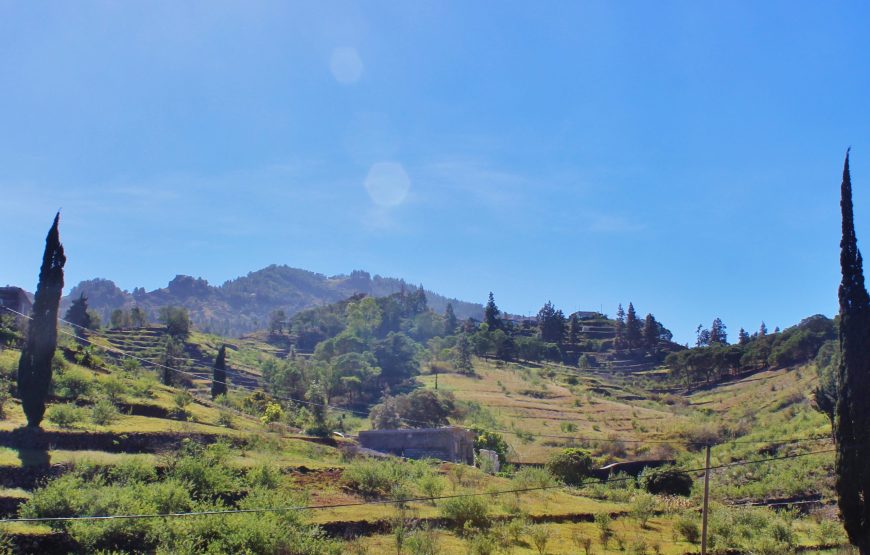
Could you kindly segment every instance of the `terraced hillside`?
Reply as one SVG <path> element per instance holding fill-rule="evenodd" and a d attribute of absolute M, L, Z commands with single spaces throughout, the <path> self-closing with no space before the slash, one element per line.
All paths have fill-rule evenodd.
<path fill-rule="evenodd" d="M 161 328 L 100 333 L 91 340 L 141 357 L 142 364 L 123 366 L 105 351 L 102 359 L 86 367 L 71 360 L 59 362 L 51 405 L 43 433 L 27 433 L 18 401 L 7 402 L 0 429 L 0 510 L 6 518 L 87 515 L 258 510 L 258 514 L 232 513 L 108 522 L 0 523 L 0 540 L 19 552 L 46 551 L 94 552 L 99 549 L 184 553 L 242 551 L 281 553 L 280 543 L 305 546 L 298 553 L 375 553 L 385 550 L 424 554 L 423 545 L 436 546 L 435 553 L 482 553 L 491 548 L 514 553 L 549 553 L 577 553 L 587 539 L 594 553 L 696 553 L 702 453 L 698 443 L 714 442 L 712 484 L 714 503 L 711 528 L 714 545 L 737 552 L 785 553 L 798 548 L 838 545 L 844 539 L 831 504 L 830 428 L 825 416 L 813 409 L 807 396 L 817 380 L 812 365 L 768 371 L 682 394 L 649 392 L 646 379 L 544 364 L 505 363 L 474 358 L 474 376 L 442 371 L 437 376 L 439 390 L 451 390 L 464 409 L 457 422 L 502 434 L 511 447 L 508 460 L 521 466 L 496 475 L 460 465 L 354 456 L 353 431 L 368 427 L 368 421 L 346 415 L 341 424 L 349 438 L 308 436 L 292 422 L 311 407 L 283 406 L 283 414 L 269 412 L 269 398 L 236 386 L 216 404 L 207 397 L 206 373 L 188 389 L 162 386 L 148 361 L 156 356 Z M 539 466 L 555 453 L 574 446 L 589 449 L 599 466 L 615 460 L 668 459 L 688 472 L 695 485 L 689 498 L 649 495 L 628 475 L 603 483 L 591 478 L 580 487 L 565 487 Z M 256 379 L 258 364 L 280 351 L 252 337 L 232 344 L 229 364 Z M 185 351 L 191 361 L 209 365 L 222 338 L 194 332 Z M 14 373 L 18 351 L 0 350 L 0 372 Z M 784 502 L 796 511 L 779 512 L 747 503 Z M 422 388 L 435 388 L 435 374 L 416 378 Z M 812 438 L 803 442 L 782 443 L 789 438 Z M 316 507 L 300 513 L 287 507 Z M 63 347 L 76 350 L 69 337 Z"/>

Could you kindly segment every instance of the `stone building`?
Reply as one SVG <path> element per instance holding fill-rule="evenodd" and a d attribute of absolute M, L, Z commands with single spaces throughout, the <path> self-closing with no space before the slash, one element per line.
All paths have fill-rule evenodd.
<path fill-rule="evenodd" d="M 363 448 L 413 459 L 433 458 L 445 461 L 458 462 L 469 464 L 474 464 L 474 435 L 468 430 L 458 427 L 443 427 L 441 428 L 405 429 L 361 431 L 359 435 L 359 442 Z"/>
<path fill-rule="evenodd" d="M 20 316 L 14 313 L 18 313 L 29 316 L 33 307 L 29 297 L 25 291 L 18 287 L 8 286 L 6 287 L 0 287 L 0 315 L 6 315 L 15 317 L 19 324 L 26 320 L 26 316 Z"/>

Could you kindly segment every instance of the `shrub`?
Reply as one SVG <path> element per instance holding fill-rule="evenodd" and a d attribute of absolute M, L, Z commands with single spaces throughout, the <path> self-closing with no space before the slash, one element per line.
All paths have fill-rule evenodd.
<path fill-rule="evenodd" d="M 665 467 L 654 469 L 648 467 L 643 470 L 639 477 L 640 483 L 645 490 L 652 494 L 677 495 L 688 497 L 690 496 L 693 483 L 692 477 L 686 473 L 677 470 L 672 467 Z"/>
<path fill-rule="evenodd" d="M 488 526 L 489 504 L 488 500 L 483 497 L 473 496 L 464 496 L 447 499 L 441 506 L 441 513 L 444 518 L 453 521 L 456 526 L 462 530 L 470 528 L 475 529 L 481 529 Z"/>
<path fill-rule="evenodd" d="M 490 535 L 483 533 L 476 533 L 469 536 L 467 540 L 467 553 L 470 555 L 493 555 L 498 552 L 498 545 Z"/>
<path fill-rule="evenodd" d="M 683 538 L 687 541 L 694 544 L 699 543 L 701 533 L 700 528 L 694 516 L 690 514 L 686 514 L 681 516 L 675 523 L 674 530 Z"/>
<path fill-rule="evenodd" d="M 641 528 L 647 529 L 649 519 L 654 515 L 656 504 L 655 497 L 649 494 L 641 493 L 634 498 L 630 511 L 632 516 L 636 519 Z"/>
<path fill-rule="evenodd" d="M 220 411 L 218 416 L 217 423 L 220 426 L 227 428 L 233 428 L 233 417 L 229 412 L 225 411 Z"/>
<path fill-rule="evenodd" d="M 91 419 L 94 424 L 106 426 L 110 424 L 118 418 L 119 414 L 117 408 L 108 399 L 102 399 L 96 402 L 91 410 Z"/>
<path fill-rule="evenodd" d="M 230 470 L 214 458 L 204 453 L 200 456 L 190 455 L 182 457 L 176 461 L 171 470 L 171 476 L 187 486 L 193 496 L 199 499 L 209 499 L 220 493 L 225 493 L 235 490 L 235 480 Z"/>
<path fill-rule="evenodd" d="M 134 397 L 141 398 L 154 398 L 154 390 L 157 384 L 156 376 L 152 374 L 145 374 L 130 383 L 130 392 Z"/>
<path fill-rule="evenodd" d="M 590 555 L 591 551 L 592 543 L 592 539 L 579 531 L 575 530 L 576 531 L 572 532 L 571 539 L 576 548 L 578 553 L 582 550 L 585 555 Z"/>
<path fill-rule="evenodd" d="M 173 396 L 173 400 L 174 406 L 170 413 L 171 417 L 183 420 L 188 420 L 191 416 L 191 412 L 186 408 L 189 406 L 193 399 L 192 395 L 185 390 L 178 390 Z"/>
<path fill-rule="evenodd" d="M 551 537 L 551 531 L 549 527 L 545 525 L 535 525 L 530 527 L 529 532 L 529 536 L 532 544 L 536 549 L 540 555 L 545 555 L 547 545 Z"/>
<path fill-rule="evenodd" d="M 277 488 L 280 482 L 280 472 L 274 466 L 267 464 L 261 464 L 250 469 L 247 474 L 247 478 L 248 484 L 252 487 L 260 487 L 269 489 L 273 489 Z"/>
<path fill-rule="evenodd" d="M 440 496 L 444 489 L 444 482 L 441 477 L 431 472 L 430 472 L 423 475 L 418 481 L 418 485 L 422 494 L 427 497 L 436 497 Z M 434 504 L 434 499 L 431 503 Z"/>
<path fill-rule="evenodd" d="M 546 488 L 555 486 L 556 482 L 555 478 L 546 468 L 530 467 L 525 467 L 514 473 L 513 481 L 515 485 L 515 489 Z"/>
<path fill-rule="evenodd" d="M 267 424 L 280 421 L 284 416 L 284 412 L 281 406 L 277 403 L 273 402 L 269 402 L 266 406 L 263 415 L 259 418 L 263 424 Z"/>
<path fill-rule="evenodd" d="M 82 421 L 82 417 L 81 410 L 72 403 L 66 403 L 64 404 L 56 404 L 49 407 L 46 413 L 46 417 L 49 421 L 62 428 L 72 428 L 76 424 Z"/>
<path fill-rule="evenodd" d="M 597 513 L 593 518 L 599 533 L 599 538 L 603 546 L 607 546 L 610 539 L 613 535 L 613 531 L 611 527 L 612 519 L 608 513 Z"/>
<path fill-rule="evenodd" d="M 505 464 L 509 447 L 507 442 L 501 434 L 476 428 L 472 428 L 471 432 L 475 434 L 474 449 L 476 450 L 485 449 L 493 451 L 497 453 L 501 464 Z"/>
<path fill-rule="evenodd" d="M 91 389 L 93 382 L 93 378 L 90 373 L 82 369 L 73 367 L 66 370 L 56 376 L 53 383 L 55 392 L 58 396 L 69 399 L 77 399 L 87 394 Z"/>
<path fill-rule="evenodd" d="M 157 473 L 153 464 L 143 457 L 126 458 L 121 462 L 110 467 L 108 471 L 109 479 L 114 483 L 125 485 L 135 483 L 151 483 L 157 481 Z"/>
<path fill-rule="evenodd" d="M 101 389 L 108 399 L 113 403 L 117 403 L 121 401 L 123 397 L 127 392 L 127 387 L 124 382 L 114 375 L 110 375 L 100 382 Z"/>
<path fill-rule="evenodd" d="M 569 485 L 579 486 L 590 473 L 593 467 L 593 462 L 591 457 L 586 451 L 574 448 L 570 448 L 555 454 L 550 458 L 546 465 L 549 472 L 554 476 Z"/>
<path fill-rule="evenodd" d="M 345 486 L 365 497 L 386 497 L 398 486 L 408 478 L 407 473 L 403 471 L 401 463 L 389 460 L 383 461 L 372 459 L 364 459 L 353 463 L 344 470 L 342 477 Z"/>
<path fill-rule="evenodd" d="M 442 552 L 439 543 L 439 538 L 437 532 L 430 528 L 422 528 L 412 532 L 407 538 L 405 545 L 410 555 L 437 555 Z"/>

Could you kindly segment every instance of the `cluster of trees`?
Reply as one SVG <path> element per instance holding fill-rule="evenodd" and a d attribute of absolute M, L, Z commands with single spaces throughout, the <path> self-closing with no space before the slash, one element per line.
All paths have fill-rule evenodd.
<path fill-rule="evenodd" d="M 770 367 L 784 367 L 813 360 L 825 343 L 837 337 L 838 320 L 832 320 L 820 315 L 815 315 L 786 330 L 769 334 L 763 322 L 759 331 L 749 336 L 742 328 L 738 344 L 728 344 L 724 324 L 717 318 L 710 330 L 699 329 L 698 340 L 695 348 L 672 353 L 664 359 L 671 372 L 672 377 L 688 385 L 713 382 L 744 371 L 764 369 Z"/>
<path fill-rule="evenodd" d="M 628 306 L 628 312 L 624 310 L 621 304 L 618 305 L 615 326 L 614 348 L 619 349 L 628 349 L 643 350 L 653 352 L 659 349 L 664 344 L 670 343 L 674 335 L 666 328 L 649 312 L 641 322 L 631 301 Z"/>
<path fill-rule="evenodd" d="M 292 355 L 289 359 L 266 361 L 262 367 L 264 378 L 270 391 L 279 396 L 310 400 L 313 387 L 318 390 L 327 403 L 345 406 L 367 406 L 380 400 L 384 392 L 397 392 L 410 387 L 410 379 L 419 374 L 422 362 L 434 359 L 453 365 L 457 371 L 472 372 L 470 345 L 449 304 L 444 316 L 429 310 L 423 288 L 378 298 L 358 295 L 339 303 L 300 312 L 291 319 L 288 326 L 301 351 L 310 350 L 310 357 Z"/>

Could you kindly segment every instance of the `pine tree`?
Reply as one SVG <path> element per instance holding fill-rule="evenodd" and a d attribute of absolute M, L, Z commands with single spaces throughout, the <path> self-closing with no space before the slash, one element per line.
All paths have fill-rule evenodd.
<path fill-rule="evenodd" d="M 569 320 L 569 340 L 572 345 L 578 345 L 582 327 L 579 316 L 575 313 L 576 314 L 572 314 Z"/>
<path fill-rule="evenodd" d="M 642 325 L 631 302 L 630 302 L 626 316 L 625 325 L 625 336 L 627 345 L 631 348 L 635 348 L 641 345 Z"/>
<path fill-rule="evenodd" d="M 471 353 L 471 345 L 466 333 L 461 333 L 457 341 L 455 367 L 458 372 L 469 375 L 473 374 L 474 372 Z"/>
<path fill-rule="evenodd" d="M 564 314 L 561 310 L 557 310 L 549 300 L 540 310 L 537 316 L 541 339 L 546 342 L 550 342 L 561 343 L 565 332 L 565 319 Z"/>
<path fill-rule="evenodd" d="M 839 289 L 840 323 L 839 337 L 841 357 L 839 369 L 837 413 L 834 433 L 837 446 L 836 471 L 836 488 L 840 510 L 846 531 L 852 544 L 858 547 L 862 555 L 870 554 L 870 440 L 870 400 L 867 396 L 870 379 L 870 301 L 865 285 L 862 258 L 858 248 L 854 225 L 848 151 L 847 151 L 841 188 L 842 234 L 840 259 L 842 279 Z"/>
<path fill-rule="evenodd" d="M 493 293 L 490 291 L 484 314 L 484 322 L 488 325 L 490 330 L 500 329 L 502 326 L 502 322 L 500 318 L 500 311 L 495 303 Z"/>
<path fill-rule="evenodd" d="M 212 399 L 216 398 L 219 395 L 226 395 L 227 391 L 226 360 L 226 345 L 221 345 L 217 355 L 213 369 L 213 378 L 211 392 Z"/>
<path fill-rule="evenodd" d="M 52 362 L 57 342 L 57 322 L 59 307 L 64 281 L 63 269 L 66 259 L 59 235 L 59 212 L 47 235 L 45 248 L 26 341 L 21 352 L 18 371 L 18 391 L 29 427 L 38 427 L 43 419 L 46 400 L 52 375 Z"/>
<path fill-rule="evenodd" d="M 80 343 L 84 343 L 85 335 L 85 330 L 90 329 L 92 324 L 91 316 L 88 312 L 87 297 L 81 292 L 79 299 L 73 300 L 71 305 L 65 314 L 64 319 L 73 325 L 76 338 Z"/>
<path fill-rule="evenodd" d="M 617 315 L 615 327 L 615 338 L 614 342 L 616 348 L 622 348 L 625 342 L 625 312 L 620 302 L 617 311 Z"/>
<path fill-rule="evenodd" d="M 738 335 L 738 344 L 742 346 L 748 344 L 750 340 L 750 337 L 748 333 L 742 328 L 740 328 Z"/>
<path fill-rule="evenodd" d="M 653 349 L 657 347 L 659 340 L 660 328 L 659 324 L 651 313 L 650 313 L 645 316 L 643 331 L 642 335 L 644 347 L 648 349 Z"/>
<path fill-rule="evenodd" d="M 445 313 L 445 331 L 446 335 L 452 335 L 456 332 L 458 325 L 458 320 L 455 314 L 454 309 L 452 303 L 448 302 Z"/>
<path fill-rule="evenodd" d="M 717 317 L 713 322 L 711 326 L 709 344 L 716 344 L 727 345 L 727 331 L 725 325 L 720 318 Z"/>
<path fill-rule="evenodd" d="M 762 321 L 760 326 L 758 332 L 757 331 L 759 337 L 763 337 L 767 335 L 768 331 L 767 327 L 764 321 Z"/>

